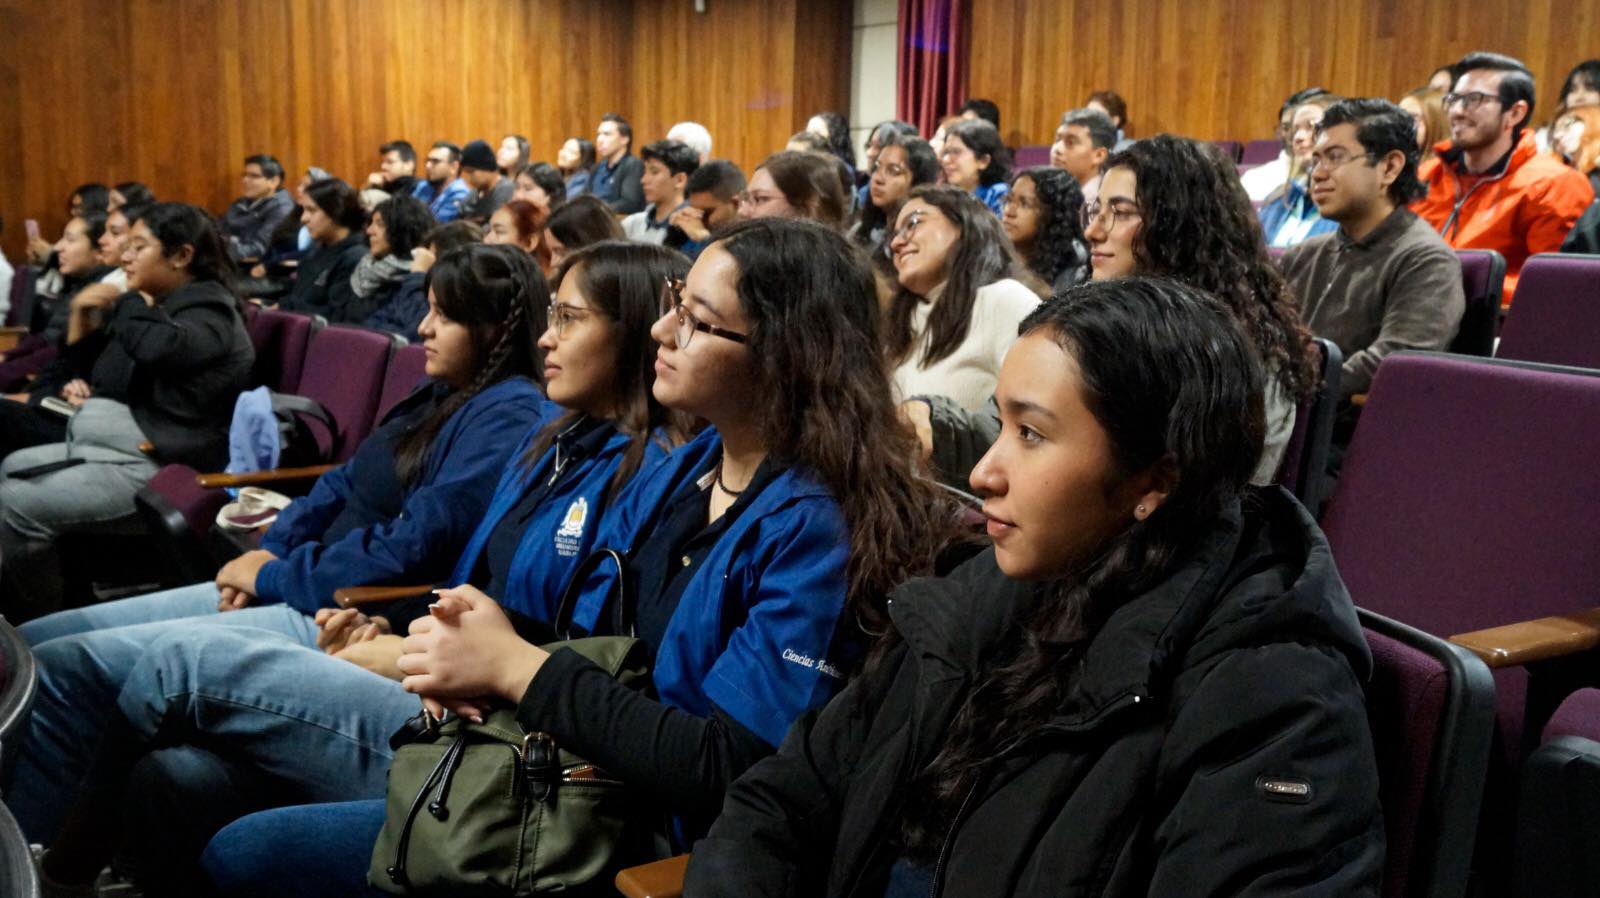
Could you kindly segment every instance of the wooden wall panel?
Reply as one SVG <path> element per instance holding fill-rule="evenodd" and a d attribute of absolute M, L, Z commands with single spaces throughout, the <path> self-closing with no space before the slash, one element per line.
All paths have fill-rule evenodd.
<path fill-rule="evenodd" d="M 850 0 L 710 0 L 706 14 L 696 14 L 690 0 L 53 0 L 0 0 L 0 140 L 9 149 L 0 163 L 0 214 L 7 224 L 1 246 L 14 261 L 23 256 L 23 219 L 38 218 L 48 239 L 60 232 L 66 193 L 81 181 L 145 180 L 160 196 L 222 210 L 237 194 L 242 157 L 252 152 L 273 151 L 296 178 L 306 166 L 317 164 L 355 183 L 375 168 L 378 144 L 402 136 L 423 151 L 435 139 L 465 140 L 519 133 L 530 138 L 535 158 L 551 159 L 566 136 L 592 134 L 599 115 L 612 109 L 630 116 L 640 145 L 682 118 L 696 118 L 713 130 L 717 153 L 748 167 L 776 148 L 817 109 L 848 107 Z M 837 38 L 819 39 L 816 22 L 836 22 Z"/>
<path fill-rule="evenodd" d="M 1172 132 L 1204 139 L 1245 139 L 1269 136 L 1282 97 L 1312 83 L 1346 95 L 1397 97 L 1422 83 L 1434 68 L 1480 48 L 1520 57 L 1534 72 L 1540 94 L 1535 120 L 1547 118 L 1564 75 L 1578 61 L 1600 55 L 1600 0 L 1535 0 L 1463 4 L 1449 0 L 1350 0 L 1327 7 L 1277 0 L 986 0 L 971 5 L 969 96 L 989 97 L 1001 105 L 1007 140 L 1013 144 L 1048 143 L 1062 111 L 1081 103 L 1095 88 L 1114 88 L 1128 100 L 1134 135 Z"/>

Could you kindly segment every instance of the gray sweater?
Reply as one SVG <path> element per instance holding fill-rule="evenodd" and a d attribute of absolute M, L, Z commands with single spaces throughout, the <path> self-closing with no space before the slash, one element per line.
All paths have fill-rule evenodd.
<path fill-rule="evenodd" d="M 1340 385 L 1343 396 L 1366 392 L 1383 357 L 1401 349 L 1444 350 L 1457 334 L 1465 303 L 1460 264 L 1454 252 L 1427 223 L 1406 208 L 1399 208 L 1363 239 L 1353 242 L 1343 230 L 1311 239 L 1287 251 L 1280 264 L 1300 301 L 1304 319 L 1313 334 L 1332 340 L 1345 354 Z"/>

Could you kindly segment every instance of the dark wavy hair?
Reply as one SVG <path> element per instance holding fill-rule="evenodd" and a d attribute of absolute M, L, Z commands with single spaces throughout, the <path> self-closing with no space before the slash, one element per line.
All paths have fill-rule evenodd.
<path fill-rule="evenodd" d="M 580 292 L 591 309 L 615 324 L 613 345 L 617 353 L 611 400 L 617 413 L 614 424 L 632 440 L 612 479 L 608 492 L 613 497 L 639 470 L 650 441 L 664 428 L 669 442 L 678 442 L 689 434 L 691 421 L 660 404 L 652 394 L 657 346 L 649 331 L 661 312 L 660 299 L 665 278 L 680 279 L 686 276 L 690 261 L 681 253 L 661 246 L 623 241 L 605 241 L 585 247 L 566 257 L 551 280 L 557 289 L 567 276 L 577 278 Z M 538 433 L 522 461 L 531 470 L 559 436 L 583 415 L 573 409 L 549 424 Z"/>
<path fill-rule="evenodd" d="M 1133 519 L 1081 566 L 1039 590 L 1039 597 L 992 655 L 991 666 L 969 692 L 935 758 L 911 780 L 899 836 L 912 857 L 934 855 L 965 796 L 989 761 L 1048 722 L 1060 709 L 1079 673 L 1084 653 L 1113 611 L 1163 582 L 1208 539 L 1245 490 L 1264 441 L 1263 375 L 1256 353 L 1229 310 L 1211 296 L 1173 280 L 1132 277 L 1088 283 L 1071 288 L 1037 308 L 1019 327 L 1023 335 L 1039 332 L 1056 342 L 1078 365 L 1084 402 L 1109 440 L 1113 467 L 1110 484 L 1160 465 L 1174 475 L 1175 487 L 1144 521 Z"/>
<path fill-rule="evenodd" d="M 1237 175 L 1236 167 L 1214 145 L 1169 135 L 1159 135 L 1135 143 L 1107 159 L 1102 169 L 1127 168 L 1137 177 L 1137 204 L 1143 221 L 1134 242 L 1134 254 L 1140 275 L 1173 278 L 1219 297 L 1231 308 L 1278 382 L 1295 402 L 1309 397 L 1319 379 L 1308 345 L 1311 338 L 1300 316 L 1291 290 L 1269 256 L 1255 210 Z"/>
<path fill-rule="evenodd" d="M 358 193 L 346 182 L 336 177 L 313 181 L 303 192 L 311 201 L 337 224 L 352 231 L 364 229 L 366 218 Z"/>
<path fill-rule="evenodd" d="M 1025 274 L 996 215 L 972 194 L 947 185 L 928 185 L 913 189 L 906 200 L 920 200 L 936 209 L 954 224 L 960 233 L 946 262 L 946 278 L 943 292 L 929 314 L 926 326 L 928 339 L 918 363 L 928 366 L 952 354 L 967 337 L 977 290 L 999 280 Z M 911 327 L 916 307 L 925 299 L 901 285 L 894 296 L 888 312 L 884 348 L 890 366 L 896 366 L 907 359 L 915 347 L 916 339 Z"/>
<path fill-rule="evenodd" d="M 435 226 L 436 222 L 427 204 L 410 195 L 399 195 L 380 203 L 373 211 L 374 216 L 382 215 L 386 239 L 392 255 L 401 258 L 409 258 L 416 247 L 423 246 L 427 235 Z"/>
<path fill-rule="evenodd" d="M 569 252 L 601 241 L 625 239 L 625 235 L 612 212 L 604 201 L 591 195 L 583 195 L 563 204 L 561 208 L 554 210 L 546 223 L 546 227 L 566 247 Z"/>
<path fill-rule="evenodd" d="M 1038 166 L 1024 170 L 1013 177 L 1012 184 L 1025 177 L 1033 182 L 1040 204 L 1037 234 L 1025 259 L 1028 268 L 1043 281 L 1047 287 L 1054 285 L 1064 272 L 1076 268 L 1087 278 L 1087 262 L 1080 252 L 1085 243 L 1081 215 L 1084 200 L 1081 188 L 1074 176 L 1064 170 L 1048 166 Z"/>
<path fill-rule="evenodd" d="M 70 211 L 71 199 L 77 198 L 81 207 L 86 211 L 91 210 L 105 213 L 109 204 L 109 189 L 104 184 L 95 182 L 78 185 L 69 195 L 68 207 Z"/>
<path fill-rule="evenodd" d="M 1600 59 L 1591 59 L 1581 62 L 1571 70 L 1565 78 L 1557 98 L 1557 113 L 1567 111 L 1565 104 L 1567 96 L 1576 88 L 1582 87 L 1589 90 L 1600 91 Z"/>
<path fill-rule="evenodd" d="M 123 197 L 123 205 L 137 205 L 141 206 L 150 205 L 158 201 L 155 196 L 145 183 L 134 181 L 127 181 L 116 184 L 113 189 Z"/>
<path fill-rule="evenodd" d="M 396 474 L 408 488 L 420 478 L 436 437 L 446 421 L 470 399 L 492 385 L 512 377 L 523 376 L 543 385 L 537 341 L 546 328 L 550 292 L 545 278 L 528 254 L 512 246 L 473 244 L 445 252 L 428 272 L 423 293 L 432 293 L 441 315 L 469 329 L 475 377 L 468 386 L 455 390 L 418 425 L 400 437 L 395 450 Z"/>
<path fill-rule="evenodd" d="M 533 162 L 517 172 L 513 180 L 526 176 L 535 184 L 544 190 L 548 198 L 549 209 L 553 212 L 566 201 L 565 182 L 559 171 L 555 166 L 545 162 Z"/>
<path fill-rule="evenodd" d="M 577 167 L 570 172 L 563 172 L 563 177 L 566 178 L 579 172 L 588 172 L 593 169 L 597 161 L 596 149 L 592 141 L 581 137 L 573 137 L 572 140 L 576 142 L 579 152 L 579 161 Z"/>
<path fill-rule="evenodd" d="M 877 338 L 879 313 L 873 274 L 864 256 L 839 233 L 810 221 L 765 217 L 737 224 L 715 242 L 732 256 L 738 268 L 737 295 L 750 325 L 749 353 L 758 369 L 762 440 L 772 458 L 814 474 L 839 503 L 850 532 L 849 605 L 863 630 L 876 634 L 886 627 L 885 601 L 888 591 L 908 578 L 931 571 L 937 553 L 954 533 L 955 515 L 939 489 L 914 471 L 915 437 L 900 424 Z"/>
<path fill-rule="evenodd" d="M 151 205 L 139 218 L 161 245 L 162 257 L 170 258 L 186 245 L 193 248 L 193 256 L 187 269 L 195 281 L 214 281 L 230 289 L 235 276 L 235 268 L 215 220 L 207 211 L 193 205 L 168 202 Z"/>
<path fill-rule="evenodd" d="M 882 164 L 882 153 L 891 146 L 898 146 L 905 152 L 913 189 L 924 184 L 933 184 L 938 180 L 939 164 L 930 144 L 919 137 L 898 135 L 891 141 L 883 144 L 876 164 Z M 897 213 L 904 197 L 891 209 L 882 209 L 872 202 L 869 193 L 867 201 L 860 206 L 858 217 L 858 225 L 853 231 L 853 238 L 857 244 L 867 248 L 872 246 L 872 230 L 891 227 L 891 215 Z M 885 236 L 884 243 L 889 241 Z"/>
<path fill-rule="evenodd" d="M 1010 174 L 1010 154 L 997 129 L 983 119 L 960 120 L 946 129 L 946 143 L 952 137 L 957 138 L 978 157 L 988 156 L 991 161 L 979 171 L 979 182 L 982 187 L 1006 181 Z"/>
<path fill-rule="evenodd" d="M 503 137 L 501 144 L 506 139 L 514 140 L 518 148 L 519 155 L 517 161 L 510 166 L 500 170 L 503 175 L 510 176 L 528 164 L 530 156 L 530 142 L 525 136 L 513 134 L 508 134 Z M 495 149 L 498 155 L 498 144 Z"/>

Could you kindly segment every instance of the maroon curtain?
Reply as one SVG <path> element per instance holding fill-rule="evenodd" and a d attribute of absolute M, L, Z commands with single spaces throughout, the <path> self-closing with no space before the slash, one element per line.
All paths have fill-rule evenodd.
<path fill-rule="evenodd" d="M 966 56 L 965 52 L 967 0 L 899 0 L 897 70 L 897 117 L 919 127 L 923 135 L 932 135 L 941 118 L 955 111 L 966 99 Z"/>

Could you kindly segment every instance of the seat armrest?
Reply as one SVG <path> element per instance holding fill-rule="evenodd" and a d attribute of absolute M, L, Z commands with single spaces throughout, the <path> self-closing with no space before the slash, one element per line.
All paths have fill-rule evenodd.
<path fill-rule="evenodd" d="M 682 895 L 684 880 L 690 855 L 684 854 L 651 863 L 622 869 L 615 877 L 615 885 L 625 898 L 678 898 Z"/>
<path fill-rule="evenodd" d="M 420 585 L 346 587 L 336 590 L 333 595 L 335 603 L 343 608 L 361 607 L 365 605 L 383 603 L 427 595 L 437 588 L 432 584 Z"/>
<path fill-rule="evenodd" d="M 1600 646 L 1600 607 L 1567 614 L 1536 619 L 1452 636 L 1449 641 L 1473 652 L 1492 669 L 1513 667 L 1576 654 Z"/>
<path fill-rule="evenodd" d="M 286 468 L 234 474 L 226 473 L 201 474 L 197 476 L 197 481 L 200 486 L 207 488 L 221 488 L 272 485 L 270 484 L 315 479 L 334 469 L 337 465 L 316 465 L 303 467 Z"/>
<path fill-rule="evenodd" d="M 1367 401 L 1367 393 L 1357 393 L 1350 396 L 1350 400 L 1351 404 L 1357 407 L 1364 407 Z"/>
<path fill-rule="evenodd" d="M 153 458 L 155 454 L 155 447 L 153 443 L 147 439 L 139 443 L 137 447 L 140 452 L 145 455 Z"/>

